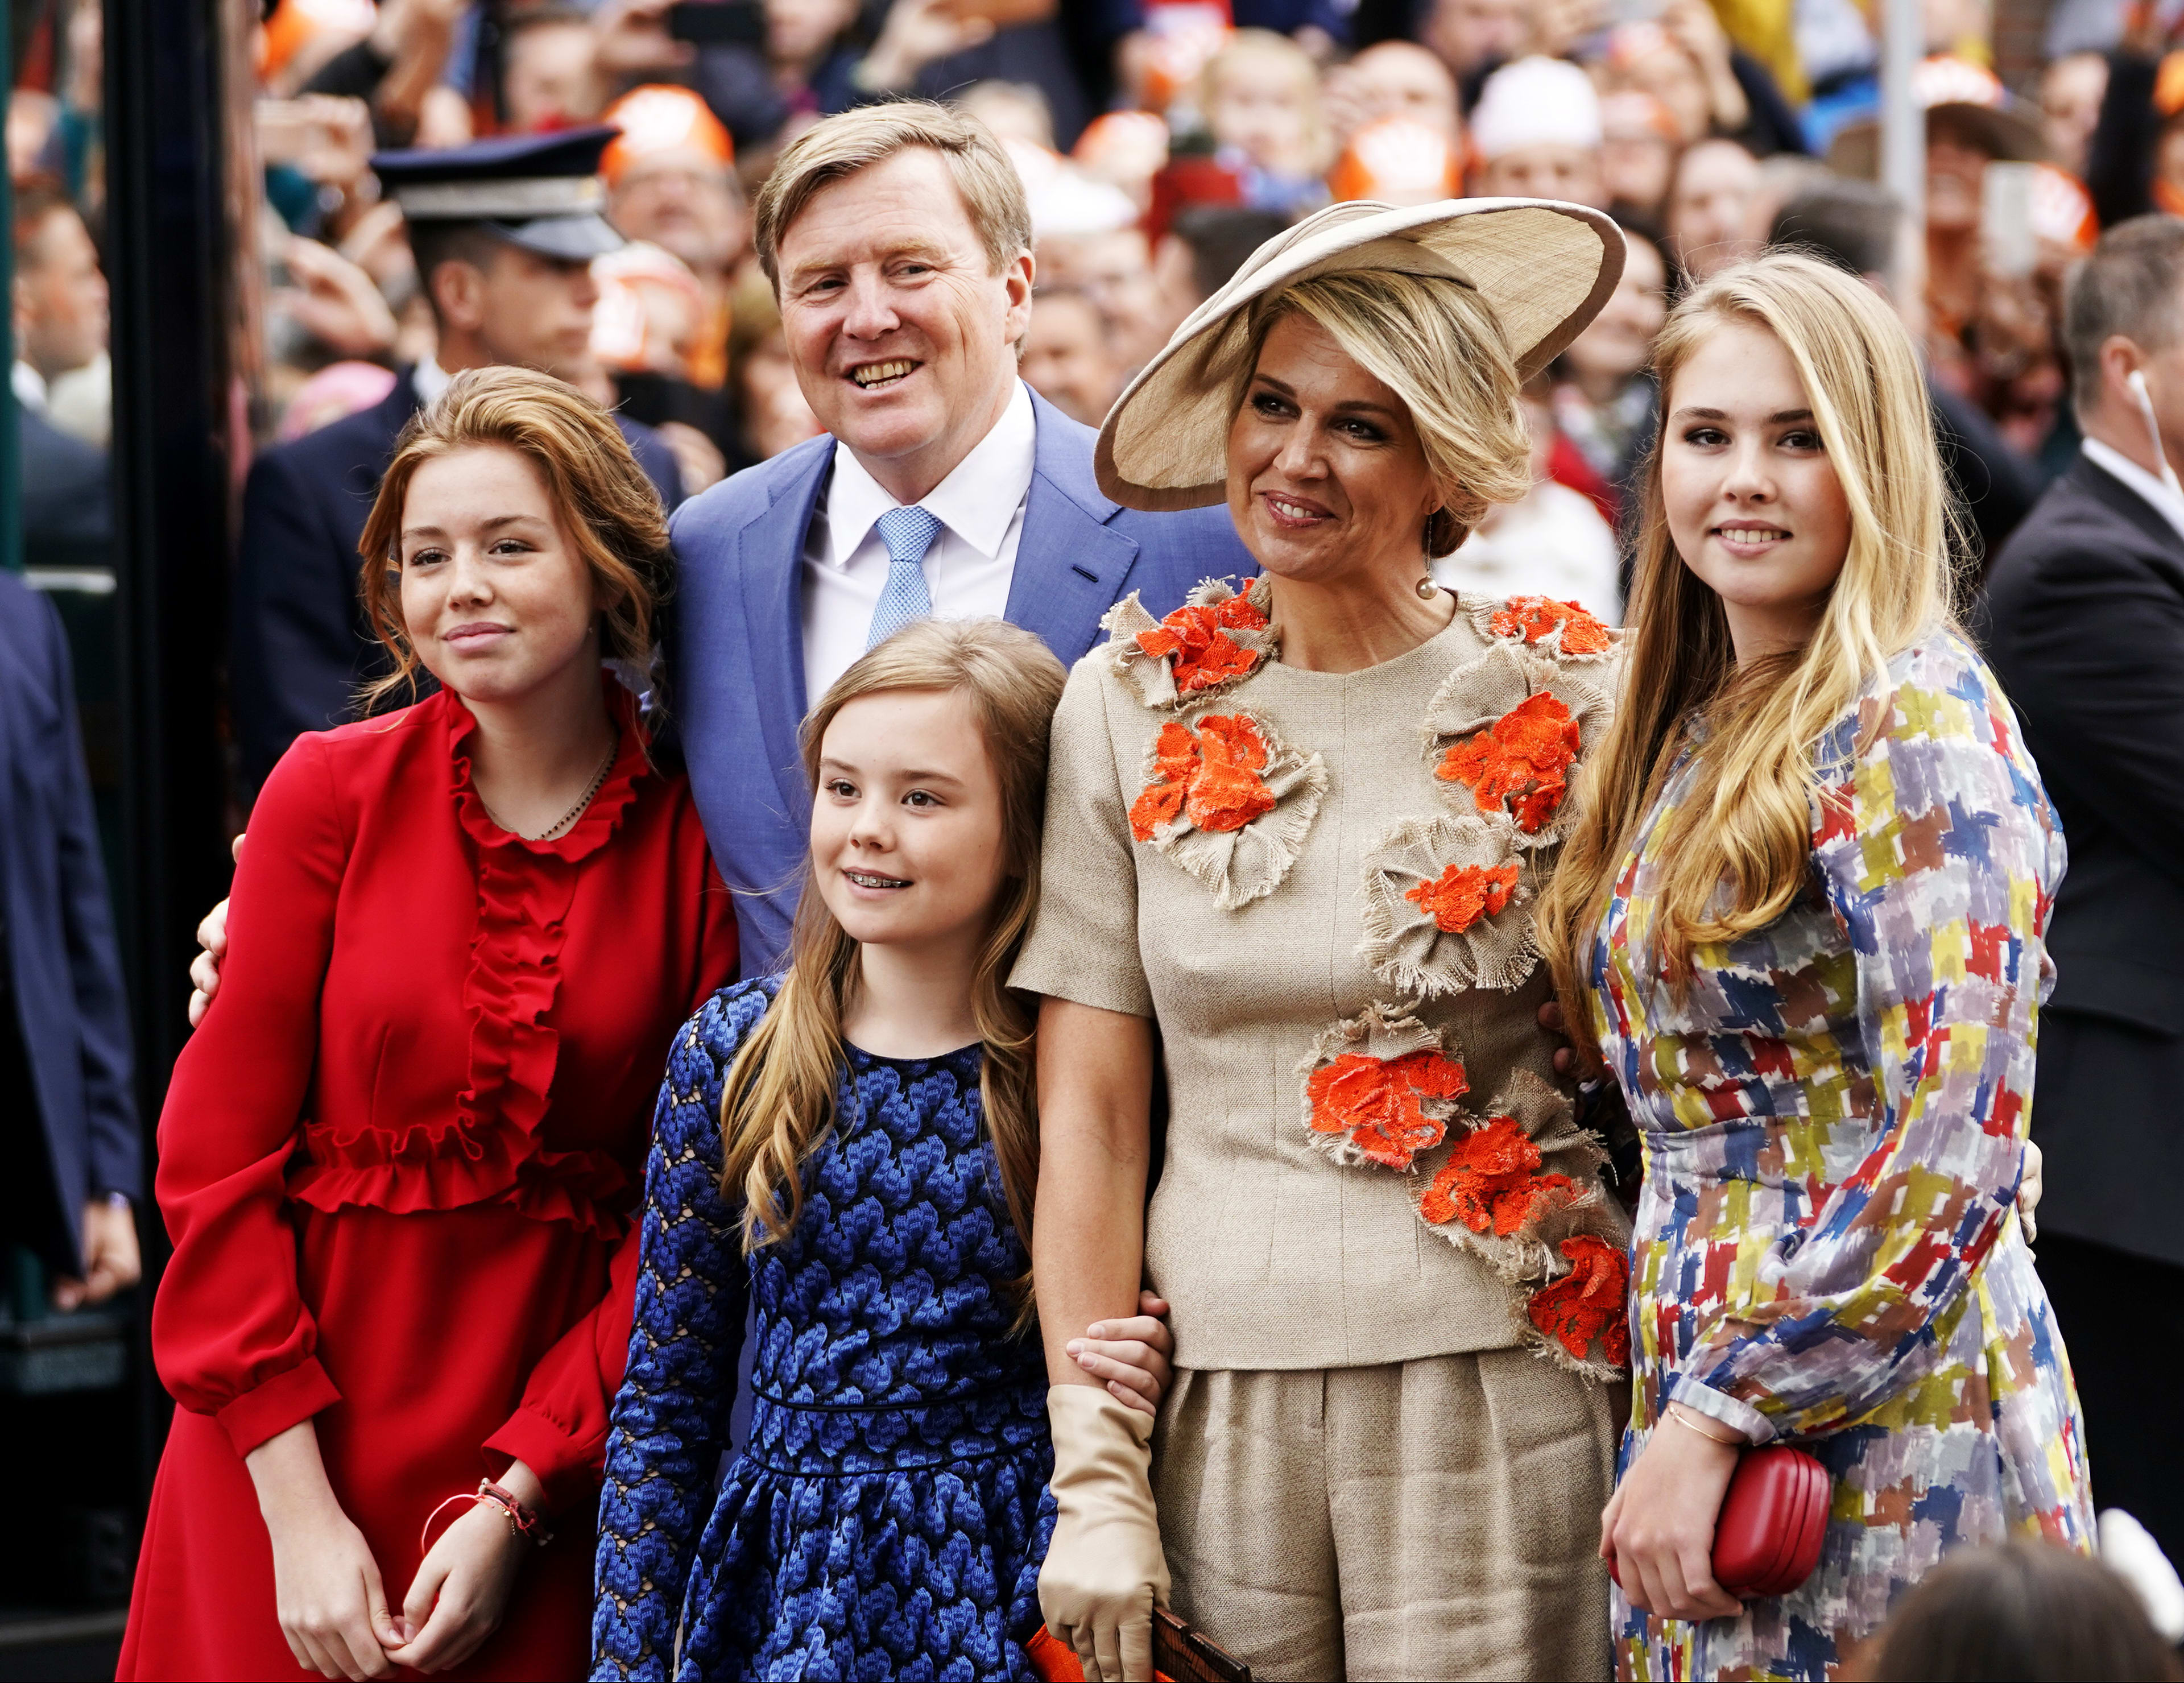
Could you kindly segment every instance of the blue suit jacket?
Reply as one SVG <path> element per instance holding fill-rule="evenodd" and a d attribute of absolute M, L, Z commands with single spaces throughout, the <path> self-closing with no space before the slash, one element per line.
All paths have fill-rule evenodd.
<path fill-rule="evenodd" d="M 234 604 L 232 699 L 245 781 L 254 789 L 297 735 L 347 722 L 359 683 L 385 667 L 362 614 L 358 592 L 359 539 L 398 436 L 420 405 L 407 369 L 382 402 L 260 454 L 246 483 Z M 667 445 L 651 429 L 618 415 L 617 424 L 671 511 L 681 499 L 680 476 Z"/>
<path fill-rule="evenodd" d="M 95 1190 L 142 1195 L 141 1145 L 132 1095 L 129 1025 L 90 790 L 82 758 L 64 633 L 54 608 L 12 575 L 0 571 L 0 913 L 4 913 L 8 983 L 53 1174 L 57 1212 L 78 1241 L 82 1203 Z"/>
<path fill-rule="evenodd" d="M 811 797 L 798 752 L 797 731 L 808 705 L 801 649 L 802 560 L 807 528 L 833 461 L 835 441 L 827 436 L 739 473 L 687 503 L 672 522 L 678 574 L 668 640 L 673 704 L 691 780 L 716 863 L 737 897 L 743 973 L 766 974 L 783 956 L 806 850 Z M 1091 649 L 1108 607 L 1134 589 L 1156 615 L 1173 610 L 1198 580 L 1254 570 L 1224 507 L 1158 515 L 1127 510 L 1098 492 L 1092 469 L 1094 433 L 1034 395 L 1035 462 L 1006 616 L 1042 637 L 1067 666 Z"/>

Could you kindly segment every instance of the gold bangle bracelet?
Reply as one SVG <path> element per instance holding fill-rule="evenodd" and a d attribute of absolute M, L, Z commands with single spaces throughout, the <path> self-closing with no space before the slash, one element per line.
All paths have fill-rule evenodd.
<path fill-rule="evenodd" d="M 1712 1442 L 1726 1446 L 1748 1446 L 1741 1435 L 1719 1435 L 1699 1425 L 1690 1415 L 1696 1412 L 1686 1409 L 1684 1405 L 1672 1401 L 1665 1412 L 1668 1418 Z"/>

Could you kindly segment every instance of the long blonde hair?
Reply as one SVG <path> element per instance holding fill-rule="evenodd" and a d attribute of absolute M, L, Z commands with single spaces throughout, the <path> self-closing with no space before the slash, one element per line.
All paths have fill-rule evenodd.
<path fill-rule="evenodd" d="M 1808 880 L 1816 741 L 1897 653 L 1951 621 L 1953 588 L 1947 541 L 1951 525 L 1925 382 L 1910 338 L 1881 298 L 1847 273 L 1805 256 L 1774 253 L 1723 271 L 1681 300 L 1655 343 L 1664 437 L 1678 374 L 1713 333 L 1728 326 L 1758 326 L 1776 337 L 1795 365 L 1851 515 L 1848 550 L 1814 633 L 1803 648 L 1737 666 L 1721 599 L 1684 564 L 1663 515 L 1659 442 L 1648 465 L 1618 708 L 1585 773 L 1585 810 L 1540 907 L 1541 935 L 1571 1028 L 1590 1041 L 1592 1015 L 1585 1006 L 1594 931 L 1620 865 L 1678 750 L 1689 716 L 1703 708 L 1708 723 L 1695 780 L 1664 838 L 1656 956 L 1672 987 L 1681 986 L 1696 946 L 1732 940 L 1780 917 Z"/>
<path fill-rule="evenodd" d="M 1067 677 L 1059 660 L 1034 634 L 998 620 L 915 622 L 860 658 L 834 683 L 804 722 L 800 745 L 808 782 L 816 790 L 825 732 L 846 705 L 862 697 L 902 690 L 960 693 L 970 703 L 999 786 L 1006 876 L 973 976 L 972 1009 L 983 1050 L 982 1103 L 1008 1207 L 1028 1255 L 1039 1158 L 1033 1056 L 1034 1006 L 1006 983 L 1037 902 L 1050 725 Z M 794 1229 L 804 1201 L 800 1165 L 831 1130 L 844 1050 L 843 1024 L 850 992 L 857 984 L 859 944 L 844 931 L 808 878 L 793 922 L 788 968 L 776 999 L 738 1052 L 723 1085 L 724 1194 L 743 1201 L 745 1249 L 780 1242 Z M 1028 1276 L 1018 1284 L 1022 1303 L 1029 1305 Z"/>

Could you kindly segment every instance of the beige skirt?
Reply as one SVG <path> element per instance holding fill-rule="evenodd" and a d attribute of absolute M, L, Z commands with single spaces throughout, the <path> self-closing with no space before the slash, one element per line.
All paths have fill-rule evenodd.
<path fill-rule="evenodd" d="M 1154 1435 L 1152 1477 L 1175 1610 L 1268 1679 L 1607 1679 L 1611 1674 L 1607 1574 L 1596 1553 L 1601 1513 L 1613 1486 L 1616 1447 L 1628 1410 L 1626 1389 L 1581 1378 L 1522 1350 L 1510 1349 L 1331 1370 L 1177 1370 Z"/>

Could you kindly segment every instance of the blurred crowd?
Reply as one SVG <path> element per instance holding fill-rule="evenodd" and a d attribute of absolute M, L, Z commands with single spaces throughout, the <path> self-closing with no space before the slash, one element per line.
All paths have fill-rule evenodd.
<path fill-rule="evenodd" d="M 2184 212 L 2184 54 L 2170 54 L 2166 13 L 2121 0 L 2055 0 L 2042 60 L 1997 67 L 1992 0 L 1925 0 L 1927 168 L 1921 231 L 1878 185 L 1876 18 L 1860 0 L 269 0 L 254 48 L 263 197 L 261 441 L 292 438 L 385 399 L 401 368 L 432 359 L 437 328 L 398 209 L 370 168 L 374 153 L 610 123 L 621 131 L 603 160 L 609 219 L 630 239 L 497 352 L 574 379 L 662 434 L 688 494 L 813 434 L 750 241 L 749 199 L 783 146 L 821 115 L 901 92 L 950 98 L 977 113 L 1007 142 L 1032 192 L 1039 298 L 1023 354 L 1024 377 L 1066 413 L 1095 425 L 1137 368 L 1259 242 L 1330 199 L 1422 203 L 1461 192 L 1562 197 L 1610 209 L 1630 235 L 1630 260 L 1613 303 L 1527 393 L 1539 483 L 1439 565 L 1445 582 L 1573 596 L 1611 616 L 1620 607 L 1618 530 L 1653 421 L 1647 344 L 1679 289 L 1771 241 L 1797 240 L 1869 276 L 1922 339 L 1958 491 L 1989 554 L 2077 448 L 2059 315 L 2062 273 L 2103 226 L 2154 208 Z M 24 41 L 6 127 L 14 211 L 15 393 L 51 543 L 81 540 L 110 422 L 98 187 L 99 8 L 95 0 L 45 0 Z"/>

